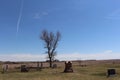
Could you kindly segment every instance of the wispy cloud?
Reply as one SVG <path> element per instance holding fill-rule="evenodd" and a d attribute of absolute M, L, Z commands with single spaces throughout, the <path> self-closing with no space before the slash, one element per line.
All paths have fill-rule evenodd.
<path fill-rule="evenodd" d="M 108 13 L 107 19 L 120 19 L 120 9 L 117 9 L 113 11 L 109 14 Z"/>
<path fill-rule="evenodd" d="M 38 12 L 34 14 L 33 18 L 35 19 L 39 19 L 43 17 L 43 16 L 47 16 L 48 14 L 49 13 L 44 11 L 42 12 L 38 13 L 40 12 Z"/>
<path fill-rule="evenodd" d="M 40 19 L 45 16 L 47 16 L 51 14 L 55 14 L 53 13 L 64 10 L 61 8 L 55 8 L 57 7 L 49 9 L 48 9 L 34 13 L 33 18 L 36 19 Z"/>
<path fill-rule="evenodd" d="M 19 13 L 17 24 L 17 28 L 16 35 L 18 34 L 20 24 L 22 15 L 23 10 L 23 6 L 24 2 L 25 1 L 21 0 L 20 12 Z"/>
<path fill-rule="evenodd" d="M 70 53 L 64 54 L 62 53 L 57 55 L 56 58 L 60 60 L 80 60 L 78 59 L 86 60 L 97 59 L 95 60 L 109 59 L 119 59 L 120 53 L 115 53 L 111 51 L 113 50 L 106 50 L 106 51 L 99 53 L 88 53 L 90 54 L 82 53 Z M 46 60 L 46 56 L 48 55 L 44 54 L 31 54 L 25 53 L 27 54 L 23 53 L 25 54 L 12 54 L 0 55 L 0 61 L 45 61 Z"/>

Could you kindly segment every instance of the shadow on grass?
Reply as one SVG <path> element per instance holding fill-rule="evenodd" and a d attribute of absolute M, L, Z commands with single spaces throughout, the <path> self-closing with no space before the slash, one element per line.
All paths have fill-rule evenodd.
<path fill-rule="evenodd" d="M 94 73 L 90 75 L 97 76 L 106 76 L 106 73 L 102 72 L 104 73 Z"/>

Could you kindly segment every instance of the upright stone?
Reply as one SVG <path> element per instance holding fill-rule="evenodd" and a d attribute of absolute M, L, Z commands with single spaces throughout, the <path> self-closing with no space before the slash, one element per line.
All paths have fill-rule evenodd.
<path fill-rule="evenodd" d="M 38 61 L 37 64 L 38 69 L 40 66 Z"/>
<path fill-rule="evenodd" d="M 67 72 L 65 73 L 69 72 L 73 72 L 72 63 L 71 61 L 67 61 L 69 62 L 65 62 L 65 67 L 64 72 Z"/>
<path fill-rule="evenodd" d="M 4 73 L 8 71 L 8 66 L 9 65 L 5 64 L 3 65 L 2 66 L 2 73 Z"/>
<path fill-rule="evenodd" d="M 57 64 L 53 64 L 52 68 L 55 69 L 53 68 L 57 68 Z"/>
<path fill-rule="evenodd" d="M 41 70 L 43 67 L 43 62 L 41 62 Z"/>
<path fill-rule="evenodd" d="M 25 66 L 27 65 L 21 65 L 21 72 L 28 72 L 30 70 Z"/>
<path fill-rule="evenodd" d="M 115 69 L 108 69 L 107 72 L 107 77 L 109 77 L 115 75 L 116 73 Z"/>
<path fill-rule="evenodd" d="M 41 63 L 37 62 L 37 69 L 38 71 L 41 70 L 40 64 Z"/>

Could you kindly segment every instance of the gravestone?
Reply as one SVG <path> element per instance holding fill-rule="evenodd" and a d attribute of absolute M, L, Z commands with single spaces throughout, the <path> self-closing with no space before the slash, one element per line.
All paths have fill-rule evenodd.
<path fill-rule="evenodd" d="M 27 65 L 21 65 L 21 72 L 28 72 L 30 70 L 25 66 Z"/>
<path fill-rule="evenodd" d="M 57 64 L 53 64 L 52 68 L 57 68 Z"/>
<path fill-rule="evenodd" d="M 107 77 L 115 75 L 116 73 L 115 69 L 108 69 L 107 72 Z"/>
<path fill-rule="evenodd" d="M 9 65 L 5 64 L 3 65 L 2 66 L 2 73 L 4 73 L 8 71 L 8 66 Z"/>
<path fill-rule="evenodd" d="M 73 72 L 72 63 L 71 61 L 67 61 L 69 62 L 65 62 L 65 67 L 64 72 L 67 72 L 65 73 L 69 72 Z"/>
<path fill-rule="evenodd" d="M 37 64 L 38 69 L 40 66 L 38 61 Z"/>
<path fill-rule="evenodd" d="M 37 65 L 36 70 L 39 71 L 42 69 L 39 62 L 37 62 Z M 42 63 L 41 64 L 42 66 Z"/>
<path fill-rule="evenodd" d="M 43 67 L 43 62 L 41 62 L 41 70 Z"/>

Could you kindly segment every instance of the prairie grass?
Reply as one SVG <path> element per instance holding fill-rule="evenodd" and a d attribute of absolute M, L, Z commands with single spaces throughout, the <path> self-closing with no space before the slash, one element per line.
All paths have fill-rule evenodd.
<path fill-rule="evenodd" d="M 21 74 L 20 70 L 9 71 L 5 73 L 4 74 L 0 73 L 0 80 L 120 80 L 120 64 L 99 64 L 95 65 L 89 65 L 85 67 L 81 67 L 77 65 L 73 65 L 74 73 L 63 73 L 64 68 L 64 64 L 63 67 L 60 67 L 55 69 L 51 69 L 49 68 L 43 69 L 40 71 L 31 70 L 30 72 L 22 73 Z M 106 77 L 106 73 L 108 68 L 112 68 L 116 69 L 117 73 L 116 75 L 108 78 Z M 0 68 L 0 72 L 2 71 Z"/>

